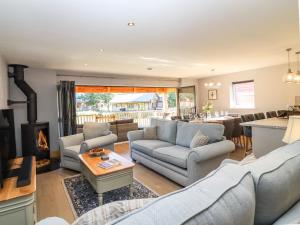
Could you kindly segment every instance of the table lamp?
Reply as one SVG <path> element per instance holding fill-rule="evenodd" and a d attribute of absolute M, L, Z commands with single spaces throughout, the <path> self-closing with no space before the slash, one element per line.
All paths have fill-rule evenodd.
<path fill-rule="evenodd" d="M 298 140 L 300 140 L 300 116 L 290 116 L 289 119 L 287 129 L 285 133 L 284 137 L 282 141 L 289 144 L 294 142 Z"/>

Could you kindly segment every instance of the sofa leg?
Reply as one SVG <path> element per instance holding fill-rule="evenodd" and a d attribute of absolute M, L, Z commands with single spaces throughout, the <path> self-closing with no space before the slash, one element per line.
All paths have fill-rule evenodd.
<path fill-rule="evenodd" d="M 136 160 L 132 158 L 131 157 L 132 162 L 136 163 Z"/>

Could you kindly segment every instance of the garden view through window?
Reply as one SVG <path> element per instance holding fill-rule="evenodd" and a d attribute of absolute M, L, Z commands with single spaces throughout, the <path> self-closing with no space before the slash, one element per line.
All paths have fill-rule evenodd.
<path fill-rule="evenodd" d="M 85 122 L 107 122 L 124 119 L 134 119 L 134 122 L 137 122 L 139 127 L 149 126 L 151 117 L 167 118 L 172 116 L 177 115 L 177 92 L 176 88 L 170 88 L 124 87 L 84 86 L 76 86 L 76 106 L 77 124 L 82 124 Z"/>

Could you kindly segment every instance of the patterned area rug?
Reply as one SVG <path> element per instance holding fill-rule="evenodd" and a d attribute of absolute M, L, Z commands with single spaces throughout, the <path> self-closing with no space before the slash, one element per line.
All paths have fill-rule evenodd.
<path fill-rule="evenodd" d="M 78 217 L 90 210 L 95 208 L 99 206 L 97 194 L 87 180 L 81 175 L 77 175 L 66 178 L 62 181 L 68 196 L 74 212 L 75 216 Z M 131 197 L 129 194 L 129 187 L 124 187 L 111 191 L 107 192 L 103 194 L 103 200 L 104 204 L 109 203 L 114 201 L 135 199 L 148 198 L 154 198 L 159 196 L 136 180 L 134 178 L 133 187 L 133 194 Z"/>

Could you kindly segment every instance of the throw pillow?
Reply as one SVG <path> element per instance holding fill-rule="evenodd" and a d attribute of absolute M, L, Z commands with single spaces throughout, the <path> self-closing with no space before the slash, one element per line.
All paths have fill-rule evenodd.
<path fill-rule="evenodd" d="M 149 140 L 153 140 L 157 139 L 157 131 L 156 126 L 152 126 L 154 127 L 145 127 L 144 130 L 144 139 Z"/>
<path fill-rule="evenodd" d="M 190 148 L 195 148 L 200 146 L 204 146 L 204 145 L 208 144 L 209 140 L 208 136 L 203 135 L 203 133 L 199 130 L 194 136 L 190 144 Z"/>
<path fill-rule="evenodd" d="M 110 127 L 109 123 L 100 123 L 90 122 L 86 122 L 83 127 L 83 131 L 84 139 L 87 140 L 102 136 L 106 136 L 106 135 L 110 134 L 109 127 Z"/>

